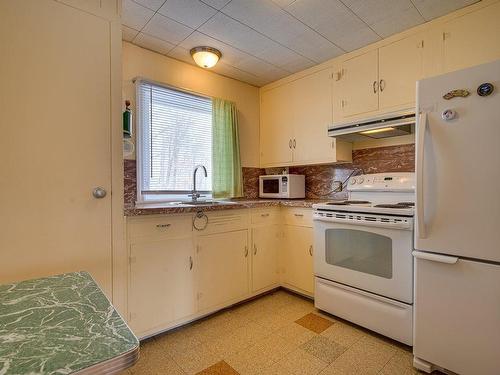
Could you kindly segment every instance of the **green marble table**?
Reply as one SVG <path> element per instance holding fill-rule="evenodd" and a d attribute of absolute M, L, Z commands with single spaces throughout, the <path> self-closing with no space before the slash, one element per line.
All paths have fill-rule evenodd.
<path fill-rule="evenodd" d="M 0 285 L 0 375 L 71 374 L 115 374 L 132 365 L 137 361 L 140 343 L 88 273 L 84 272 L 71 273 L 10 284 Z"/>

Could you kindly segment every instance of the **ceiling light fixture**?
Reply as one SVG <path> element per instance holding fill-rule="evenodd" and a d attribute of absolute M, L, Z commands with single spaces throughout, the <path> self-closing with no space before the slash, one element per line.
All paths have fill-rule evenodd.
<path fill-rule="evenodd" d="M 216 65 L 222 55 L 220 51 L 214 48 L 205 46 L 198 46 L 200 47 L 195 47 L 190 50 L 190 54 L 198 66 L 205 68 L 210 68 Z"/>

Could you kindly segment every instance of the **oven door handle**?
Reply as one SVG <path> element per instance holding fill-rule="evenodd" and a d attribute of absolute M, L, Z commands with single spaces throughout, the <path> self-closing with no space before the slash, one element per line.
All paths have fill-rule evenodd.
<path fill-rule="evenodd" d="M 419 259 L 431 261 L 448 264 L 455 264 L 457 263 L 459 259 L 458 257 L 450 256 L 446 256 L 438 254 L 435 254 L 418 251 L 413 251 L 412 254 L 416 259 Z"/>
<path fill-rule="evenodd" d="M 316 221 L 331 222 L 352 225 L 360 225 L 365 226 L 385 228 L 392 229 L 411 229 L 412 226 L 411 223 L 406 222 L 396 223 L 385 222 L 375 221 L 368 221 L 344 219 L 336 218 L 314 217 L 315 222 Z"/>

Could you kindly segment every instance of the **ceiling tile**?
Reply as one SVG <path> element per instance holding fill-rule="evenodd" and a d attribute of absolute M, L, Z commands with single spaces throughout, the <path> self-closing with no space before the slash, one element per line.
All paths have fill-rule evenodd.
<path fill-rule="evenodd" d="M 164 4 L 166 0 L 133 0 L 133 1 L 142 5 L 154 11 L 156 11 Z"/>
<path fill-rule="evenodd" d="M 138 45 L 144 48 L 166 55 L 171 50 L 176 46 L 171 43 L 165 41 L 143 33 L 141 33 L 134 39 L 134 44 Z"/>
<path fill-rule="evenodd" d="M 211 6 L 217 9 L 219 9 L 223 8 L 226 4 L 230 2 L 232 0 L 200 0 L 206 4 Z"/>
<path fill-rule="evenodd" d="M 232 0 L 222 11 L 222 12 L 254 29 L 285 46 L 316 62 L 321 62 L 339 55 L 344 52 L 328 40 L 280 8 L 270 0 L 255 0 L 251 1 L 243 0 Z"/>
<path fill-rule="evenodd" d="M 209 6 L 198 0 L 169 0 L 157 11 L 160 13 L 193 28 L 197 28 L 215 14 L 217 10 Z"/>
<path fill-rule="evenodd" d="M 154 14 L 152 10 L 146 8 L 130 0 L 123 0 L 122 7 L 122 23 L 127 26 L 136 30 L 140 30 L 144 27 Z"/>
<path fill-rule="evenodd" d="M 412 0 L 413 3 L 423 16 L 426 20 L 430 20 L 446 14 L 466 6 L 470 5 L 479 1 L 480 0 L 439 0 L 441 1 L 433 0 Z"/>
<path fill-rule="evenodd" d="M 247 26 L 221 13 L 219 13 L 198 29 L 205 34 L 246 52 L 290 72 L 294 72 L 314 65 L 313 61 L 302 56 L 275 42 Z"/>
<path fill-rule="evenodd" d="M 380 39 L 380 37 L 374 32 L 348 8 L 338 0 L 297 0 L 287 7 L 286 10 L 327 38 L 341 48 L 347 51 L 351 51 L 357 49 Z"/>
<path fill-rule="evenodd" d="M 136 30 L 123 25 L 122 26 L 122 40 L 129 41 L 127 42 L 132 42 L 139 32 L 139 31 Z"/>
<path fill-rule="evenodd" d="M 161 15 L 157 13 L 153 17 L 150 22 L 146 25 L 142 31 L 148 34 L 163 40 L 176 44 L 180 42 L 193 32 L 194 30 L 178 22 L 167 17 Z"/>
<path fill-rule="evenodd" d="M 343 0 L 343 3 L 347 6 L 359 17 L 366 23 L 379 35 L 383 37 L 387 37 L 391 35 L 422 23 L 425 21 L 416 8 L 415 8 L 410 0 Z"/>
<path fill-rule="evenodd" d="M 282 8 L 284 8 L 292 4 L 296 0 L 271 0 L 275 3 Z"/>

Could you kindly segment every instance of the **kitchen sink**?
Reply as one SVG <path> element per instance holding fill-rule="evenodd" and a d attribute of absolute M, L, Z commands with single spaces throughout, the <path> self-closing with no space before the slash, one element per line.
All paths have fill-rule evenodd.
<path fill-rule="evenodd" d="M 179 202 L 180 205 L 192 205 L 196 206 L 205 205 L 231 205 L 236 204 L 235 202 L 225 201 L 206 200 L 204 201 L 194 201 L 196 202 L 191 201 L 187 201 Z"/>

